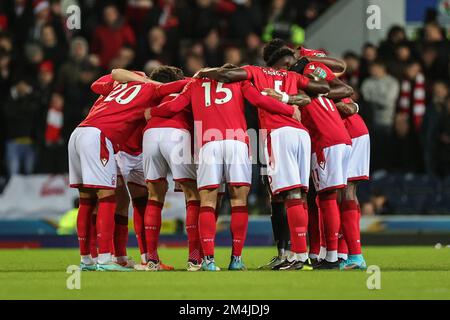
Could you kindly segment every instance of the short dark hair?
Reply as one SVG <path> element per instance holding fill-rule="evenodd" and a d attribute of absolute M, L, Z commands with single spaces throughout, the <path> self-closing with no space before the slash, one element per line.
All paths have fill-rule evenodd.
<path fill-rule="evenodd" d="M 150 79 L 160 82 L 165 83 L 171 82 L 183 79 L 184 75 L 182 70 L 176 67 L 171 66 L 167 66 L 163 65 L 165 66 L 160 66 L 154 69 L 150 75 Z"/>
<path fill-rule="evenodd" d="M 385 69 L 387 68 L 386 64 L 383 60 L 379 59 L 377 59 L 373 61 L 369 64 L 369 67 L 378 66 L 380 66 L 384 68 Z"/>
<path fill-rule="evenodd" d="M 287 43 L 283 40 L 278 38 L 272 40 L 266 44 L 263 50 L 263 58 L 267 65 L 270 66 L 274 65 L 275 63 L 285 56 L 294 55 L 294 52 L 290 49 L 286 47 Z"/>
<path fill-rule="evenodd" d="M 358 61 L 359 57 L 354 51 L 348 51 L 344 53 L 343 56 L 344 59 L 357 59 Z"/>

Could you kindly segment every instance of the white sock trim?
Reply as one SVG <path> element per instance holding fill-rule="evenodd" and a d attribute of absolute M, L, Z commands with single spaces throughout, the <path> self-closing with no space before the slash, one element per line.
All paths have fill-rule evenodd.
<path fill-rule="evenodd" d="M 98 255 L 98 263 L 101 264 L 106 264 L 112 262 L 112 257 L 111 253 L 103 253 Z"/>

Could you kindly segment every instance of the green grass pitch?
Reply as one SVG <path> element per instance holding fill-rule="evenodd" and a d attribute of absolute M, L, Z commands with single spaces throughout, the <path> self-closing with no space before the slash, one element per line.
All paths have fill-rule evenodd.
<path fill-rule="evenodd" d="M 222 271 L 216 273 L 202 272 L 191 273 L 182 271 L 185 265 L 186 249 L 160 249 L 160 255 L 162 260 L 175 266 L 180 271 L 166 272 L 139 272 L 119 273 L 85 272 L 81 273 L 81 290 L 70 290 L 66 288 L 67 267 L 78 262 L 78 252 L 74 249 L 64 249 L 0 250 L 0 299 L 234 299 L 238 300 L 247 299 L 450 299 L 450 249 L 445 247 L 439 250 L 429 247 L 367 247 L 364 252 L 368 265 L 378 265 L 381 270 L 381 290 L 368 290 L 366 283 L 371 274 L 360 271 L 256 271 L 257 266 L 267 261 L 273 255 L 275 248 L 250 248 L 244 250 L 244 260 L 250 270 L 245 272 L 236 272 Z M 228 263 L 229 249 L 219 248 L 216 253 L 217 264 L 225 269 Z M 137 250 L 130 250 L 129 254 L 138 257 Z"/>

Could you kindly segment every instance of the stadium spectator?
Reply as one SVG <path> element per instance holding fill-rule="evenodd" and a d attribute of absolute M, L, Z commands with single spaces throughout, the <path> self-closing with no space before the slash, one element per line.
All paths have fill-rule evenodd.
<path fill-rule="evenodd" d="M 360 85 L 366 79 L 370 76 L 370 65 L 377 60 L 378 56 L 378 48 L 374 45 L 370 43 L 366 43 L 363 47 L 362 50 L 362 54 L 360 64 L 360 73 L 359 71 Z"/>
<path fill-rule="evenodd" d="M 399 85 L 397 80 L 387 73 L 385 64 L 377 60 L 370 65 L 370 77 L 362 83 L 361 92 L 364 99 L 367 103 L 367 107 L 373 112 L 372 129 L 371 136 L 372 142 L 373 169 L 389 168 L 389 159 L 385 156 L 392 153 L 390 146 L 392 139 L 392 133 L 394 117 L 399 90 Z"/>
<path fill-rule="evenodd" d="M 144 65 L 147 61 L 152 60 L 157 60 L 164 64 L 172 64 L 174 59 L 172 53 L 168 50 L 167 45 L 167 39 L 166 34 L 163 28 L 156 26 L 149 30 L 146 38 L 142 40 L 139 51 L 137 61 L 138 65 Z"/>
<path fill-rule="evenodd" d="M 398 45 L 407 41 L 406 33 L 404 28 L 398 25 L 395 25 L 390 28 L 388 32 L 387 39 L 381 42 L 379 49 L 379 54 L 380 58 L 386 61 L 390 61 L 395 59 L 396 54 L 395 52 Z"/>
<path fill-rule="evenodd" d="M 440 154 L 438 164 L 439 171 L 442 176 L 446 177 L 450 176 L 450 116 L 450 98 L 447 98 L 446 106 L 442 113 L 439 129 L 439 133 L 438 131 L 440 146 L 439 145 Z"/>
<path fill-rule="evenodd" d="M 359 89 L 360 85 L 360 61 L 359 57 L 355 52 L 349 51 L 345 53 L 344 52 L 343 59 L 347 66 L 346 70 L 343 76 L 341 77 L 343 81 L 344 81 L 355 89 Z"/>
<path fill-rule="evenodd" d="M 434 84 L 432 92 L 432 100 L 426 109 L 426 110 L 423 122 L 422 138 L 423 140 L 424 154 L 425 172 L 430 175 L 437 175 L 440 168 L 438 164 L 441 161 L 438 161 L 441 149 L 439 146 L 439 134 L 441 119 L 446 107 L 447 100 L 449 97 L 449 89 L 448 84 L 442 81 L 439 81 Z"/>
<path fill-rule="evenodd" d="M 254 33 L 250 33 L 247 37 L 246 39 L 245 56 L 247 62 L 252 65 L 264 65 L 264 61 L 262 58 L 262 49 L 263 45 L 261 39 L 258 35 Z"/>
<path fill-rule="evenodd" d="M 225 53 L 225 63 L 229 63 L 238 66 L 242 65 L 244 61 L 243 60 L 242 54 L 241 50 L 237 47 L 231 46 L 233 47 L 230 47 L 226 48 Z"/>
<path fill-rule="evenodd" d="M 185 69 L 185 75 L 188 76 L 193 76 L 197 71 L 205 66 L 203 59 L 203 57 L 199 55 L 194 53 L 190 53 L 186 58 L 185 66 L 184 71 Z"/>
<path fill-rule="evenodd" d="M 258 1 L 252 0 L 242 0 L 240 1 L 235 1 L 237 4 L 236 10 L 232 14 L 230 18 L 229 25 L 229 37 L 235 39 L 244 40 L 249 34 L 254 33 L 261 34 L 262 29 L 264 20 L 263 13 L 261 6 Z"/>
<path fill-rule="evenodd" d="M 35 142 L 36 116 L 39 110 L 39 100 L 30 80 L 24 77 L 22 77 L 13 84 L 6 102 L 4 106 L 6 145 L 6 163 L 9 176 L 20 173 L 29 174 L 33 173 L 35 164 Z"/>
<path fill-rule="evenodd" d="M 133 70 L 136 69 L 135 66 L 134 62 L 135 58 L 135 52 L 133 48 L 129 46 L 124 46 L 119 49 L 119 50 L 115 58 L 113 59 L 112 60 L 110 64 L 109 69 L 113 69 L 118 68 Z"/>
<path fill-rule="evenodd" d="M 267 17 L 267 24 L 265 25 L 262 37 L 265 42 L 275 38 L 280 38 L 288 41 L 298 46 L 304 42 L 304 30 L 299 25 L 295 24 L 297 12 L 293 6 L 289 5 L 289 0 L 273 0 L 270 6 L 268 6 Z"/>
<path fill-rule="evenodd" d="M 49 60 L 58 68 L 64 61 L 66 57 L 66 52 L 65 45 L 59 43 L 56 33 L 53 26 L 49 24 L 47 24 L 42 27 L 41 32 L 40 43 L 42 47 L 44 56 L 44 60 Z"/>
<path fill-rule="evenodd" d="M 125 45 L 135 45 L 136 41 L 134 33 L 130 26 L 126 24 L 115 5 L 108 5 L 103 10 L 103 24 L 98 26 L 95 30 L 91 44 L 92 48 L 92 52 L 98 55 L 100 60 L 100 64 L 103 68 L 108 69 L 110 63 L 120 48 Z"/>
<path fill-rule="evenodd" d="M 98 74 L 95 64 L 97 60 L 95 56 L 90 56 L 88 44 L 84 38 L 78 37 L 71 40 L 70 57 L 61 67 L 58 74 L 57 87 L 57 92 L 61 94 L 64 98 L 64 123 L 63 136 L 65 141 L 68 141 L 68 136 L 81 121 L 86 112 L 90 101 L 95 98 L 85 82 L 91 79 L 93 80 Z M 86 75 L 85 70 L 94 69 L 96 71 L 88 77 L 83 79 Z"/>
<path fill-rule="evenodd" d="M 203 49 L 205 61 L 205 64 L 210 67 L 214 67 L 221 66 L 223 63 L 224 59 L 220 41 L 219 33 L 217 29 L 212 29 L 205 38 L 203 42 Z"/>

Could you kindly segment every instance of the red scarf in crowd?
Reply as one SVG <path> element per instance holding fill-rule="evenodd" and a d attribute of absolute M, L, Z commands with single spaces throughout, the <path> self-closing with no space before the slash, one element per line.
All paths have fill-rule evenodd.
<path fill-rule="evenodd" d="M 61 98 L 57 97 L 53 97 L 50 103 L 47 115 L 47 123 L 46 127 L 45 136 L 46 145 L 52 145 L 61 143 L 62 139 L 61 133 L 63 126 L 63 105 L 60 100 Z"/>
<path fill-rule="evenodd" d="M 399 103 L 399 111 L 402 113 L 407 113 L 413 117 L 413 123 L 416 131 L 420 131 L 422 123 L 426 108 L 425 100 L 426 96 L 425 83 L 425 78 L 423 74 L 419 73 L 413 81 L 407 80 L 409 79 L 404 79 L 401 84 Z"/>

